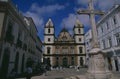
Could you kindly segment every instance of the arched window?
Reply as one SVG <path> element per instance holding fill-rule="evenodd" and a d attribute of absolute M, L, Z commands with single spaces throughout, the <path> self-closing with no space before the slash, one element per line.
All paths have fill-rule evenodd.
<path fill-rule="evenodd" d="M 80 56 L 80 65 L 83 66 L 84 61 L 82 56 L 81 58 Z"/>
<path fill-rule="evenodd" d="M 83 48 L 81 47 L 79 47 L 79 53 L 83 53 Z"/>
<path fill-rule="evenodd" d="M 81 33 L 81 29 L 79 27 L 78 32 L 79 33 Z"/>
<path fill-rule="evenodd" d="M 50 54 L 51 48 L 49 47 L 47 47 L 47 54 Z"/>
<path fill-rule="evenodd" d="M 49 29 L 51 28 L 48 28 L 48 32 L 49 34 L 51 30 Z"/>

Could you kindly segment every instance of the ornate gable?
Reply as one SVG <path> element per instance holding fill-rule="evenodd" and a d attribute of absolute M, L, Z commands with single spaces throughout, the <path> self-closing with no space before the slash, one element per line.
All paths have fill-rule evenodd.
<path fill-rule="evenodd" d="M 72 39 L 72 38 L 69 32 L 68 33 L 68 29 L 67 31 L 64 27 L 64 30 L 63 28 L 58 37 L 58 41 L 68 42 L 73 40 Z"/>

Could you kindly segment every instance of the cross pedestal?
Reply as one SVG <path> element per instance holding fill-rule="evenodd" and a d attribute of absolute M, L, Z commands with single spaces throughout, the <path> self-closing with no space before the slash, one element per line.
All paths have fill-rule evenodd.
<path fill-rule="evenodd" d="M 102 52 L 100 48 L 94 48 L 90 51 L 89 55 L 90 59 L 89 60 L 89 65 L 88 70 L 86 76 L 87 78 L 85 79 L 111 79 L 112 78 L 111 75 L 112 75 L 110 71 L 109 72 L 108 67 L 106 67 L 105 61 L 105 57 L 104 52 Z"/>

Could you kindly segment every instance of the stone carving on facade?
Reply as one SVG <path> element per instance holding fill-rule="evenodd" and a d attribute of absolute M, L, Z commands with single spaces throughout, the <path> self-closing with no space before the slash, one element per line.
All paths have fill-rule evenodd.
<path fill-rule="evenodd" d="M 102 70 L 104 70 L 105 66 L 104 58 L 103 58 L 102 54 L 98 54 L 100 55 L 95 56 L 95 65 L 97 69 L 101 71 Z"/>

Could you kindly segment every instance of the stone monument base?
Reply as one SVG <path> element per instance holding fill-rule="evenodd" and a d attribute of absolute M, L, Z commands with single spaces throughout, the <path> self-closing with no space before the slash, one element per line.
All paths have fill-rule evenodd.
<path fill-rule="evenodd" d="M 111 72 L 103 72 L 101 73 L 87 73 L 86 75 L 86 79 L 111 79 L 112 77 L 111 78 L 112 74 Z"/>

